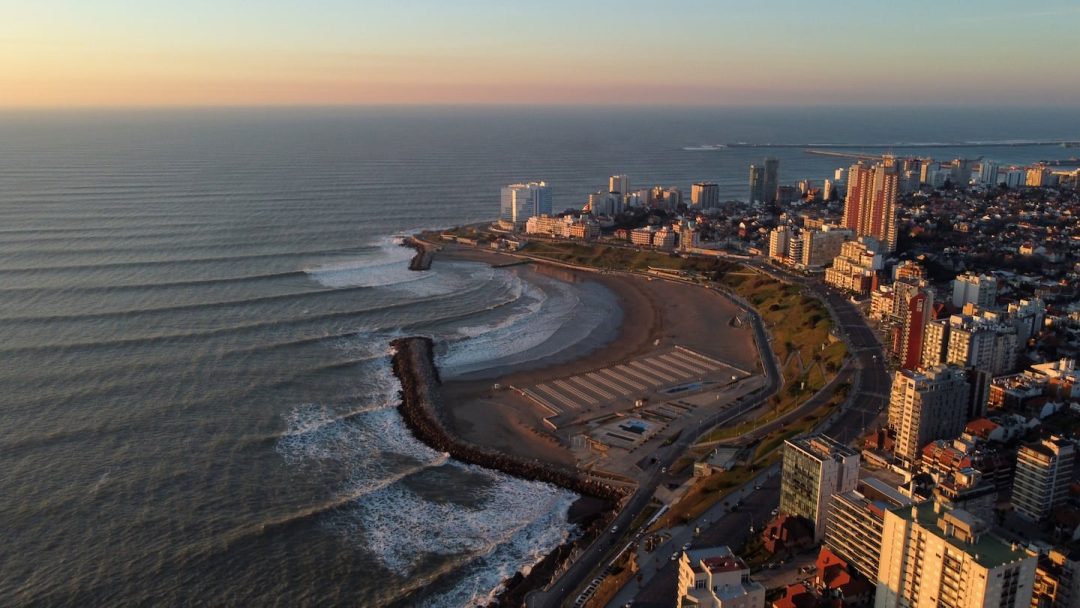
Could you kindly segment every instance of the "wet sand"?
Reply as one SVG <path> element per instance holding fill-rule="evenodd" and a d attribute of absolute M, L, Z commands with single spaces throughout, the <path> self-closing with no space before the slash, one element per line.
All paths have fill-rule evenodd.
<path fill-rule="evenodd" d="M 537 263 L 526 272 L 537 272 L 571 281 L 596 281 L 615 294 L 622 316 L 622 323 L 605 344 L 568 346 L 555 359 L 563 361 L 546 365 L 534 362 L 522 369 L 518 366 L 483 374 L 479 379 L 467 377 L 446 381 L 441 388 L 450 427 L 468 442 L 498 449 L 518 456 L 562 464 L 572 464 L 573 459 L 563 440 L 557 436 L 542 422 L 547 413 L 527 399 L 509 391 L 493 392 L 492 384 L 523 386 L 621 363 L 653 350 L 678 344 L 751 371 L 760 370 L 751 329 L 731 326 L 730 321 L 740 310 L 723 296 L 702 287 L 637 276 L 572 270 Z M 471 249 L 447 247 L 436 257 L 499 264 L 516 261 L 513 257 Z"/>

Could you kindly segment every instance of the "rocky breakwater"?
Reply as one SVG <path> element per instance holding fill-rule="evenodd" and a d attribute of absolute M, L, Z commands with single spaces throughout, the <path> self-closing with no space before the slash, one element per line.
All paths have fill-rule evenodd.
<path fill-rule="evenodd" d="M 416 253 L 409 263 L 409 269 L 413 271 L 425 271 L 430 269 L 433 260 L 436 247 L 429 243 L 420 240 L 414 237 L 408 237 L 403 240 L 402 245 L 407 247 L 411 247 L 415 249 Z"/>
<path fill-rule="evenodd" d="M 407 337 L 391 340 L 393 369 L 402 386 L 400 412 L 407 426 L 417 439 L 434 449 L 448 454 L 456 460 L 500 471 L 524 479 L 550 483 L 570 490 L 583 496 L 571 509 L 570 518 L 583 532 L 578 539 L 558 547 L 526 575 L 519 573 L 505 582 L 503 591 L 494 606 L 519 606 L 530 590 L 545 587 L 561 568 L 562 563 L 574 554 L 575 545 L 582 548 L 605 531 L 607 523 L 615 516 L 617 505 L 630 494 L 627 489 L 588 477 L 576 469 L 524 459 L 463 441 L 449 431 L 439 389 L 441 382 L 434 360 L 434 343 L 428 337 Z"/>

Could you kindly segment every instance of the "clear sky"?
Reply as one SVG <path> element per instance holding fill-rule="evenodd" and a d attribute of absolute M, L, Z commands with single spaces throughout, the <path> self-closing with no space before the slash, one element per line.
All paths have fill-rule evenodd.
<path fill-rule="evenodd" d="M 1080 102 L 1080 1 L 918 0 L 887 2 L 876 0 L 574 0 L 306 0 L 32 0 L 0 0 L 0 107 L 523 103 L 528 104 L 805 105 L 842 104 L 1079 106 Z"/>

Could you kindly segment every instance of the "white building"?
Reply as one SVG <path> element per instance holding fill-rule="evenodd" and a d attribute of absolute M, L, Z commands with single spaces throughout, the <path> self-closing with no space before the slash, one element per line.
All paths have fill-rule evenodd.
<path fill-rule="evenodd" d="M 969 303 L 974 304 L 980 308 L 993 308 L 997 295 L 997 279 L 991 275 L 979 275 L 972 273 L 966 273 L 957 276 L 953 282 L 952 304 L 959 310 Z"/>
<path fill-rule="evenodd" d="M 763 608 L 765 603 L 765 588 L 750 578 L 750 569 L 741 558 L 734 555 L 729 547 L 720 547 L 685 551 L 678 557 L 678 600 L 674 605 L 679 608 Z"/>
<path fill-rule="evenodd" d="M 513 223 L 516 228 L 522 228 L 529 218 L 545 214 L 550 215 L 552 211 L 552 203 L 551 192 L 546 182 L 535 182 L 512 184 L 502 188 L 501 195 L 500 220 Z"/>

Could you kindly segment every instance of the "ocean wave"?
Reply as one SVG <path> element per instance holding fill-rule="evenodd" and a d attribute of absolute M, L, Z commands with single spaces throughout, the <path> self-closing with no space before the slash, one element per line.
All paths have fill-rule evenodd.
<path fill-rule="evenodd" d="M 573 287 L 546 280 L 543 285 L 524 283 L 521 289 L 520 309 L 504 318 L 484 325 L 466 326 L 457 331 L 455 336 L 449 337 L 447 348 L 438 357 L 439 369 L 449 376 L 458 375 L 485 368 L 489 363 L 503 360 L 507 357 L 525 352 L 544 343 L 574 318 L 581 300 Z"/>
<path fill-rule="evenodd" d="M 426 557 L 435 555 L 453 559 L 457 569 L 472 563 L 474 571 L 461 587 L 471 594 L 488 594 L 509 574 L 536 561 L 499 564 L 497 571 L 491 568 L 494 564 L 474 563 L 485 558 L 495 558 L 498 552 L 532 557 L 545 553 L 566 538 L 573 528 L 565 521 L 566 511 L 576 497 L 573 493 L 544 483 L 521 480 L 504 474 L 451 461 L 447 466 L 469 473 L 486 477 L 491 486 L 479 491 L 476 506 L 466 506 L 457 502 L 429 500 L 402 484 L 391 485 L 368 495 L 340 515 L 355 517 L 359 527 L 356 531 L 382 565 L 404 579 L 416 574 Z M 348 522 L 337 521 L 340 528 L 349 532 Z M 542 544 L 537 544 L 538 536 L 547 536 Z M 539 535 L 542 530 L 556 532 L 550 535 Z"/>

